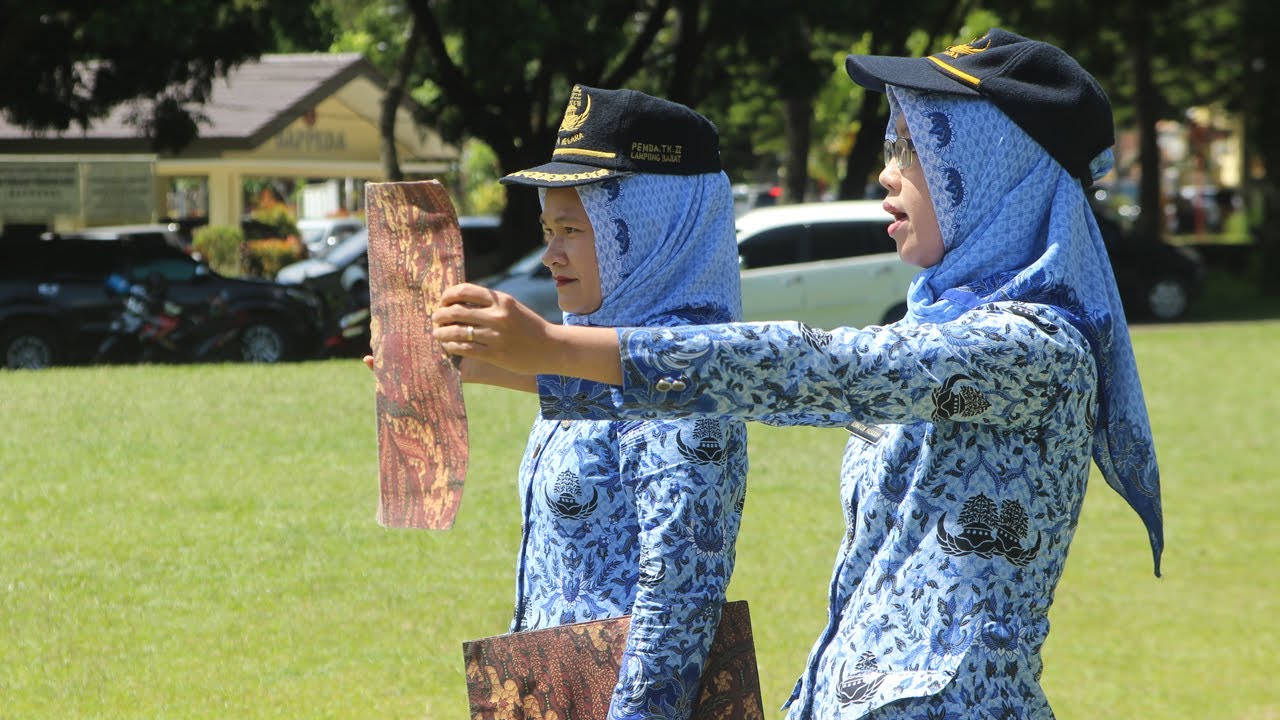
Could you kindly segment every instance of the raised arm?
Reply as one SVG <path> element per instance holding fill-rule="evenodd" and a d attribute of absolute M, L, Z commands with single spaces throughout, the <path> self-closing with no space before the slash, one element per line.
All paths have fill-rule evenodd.
<path fill-rule="evenodd" d="M 734 416 L 782 424 L 835 425 L 855 420 L 879 424 L 957 421 L 1025 428 L 1041 425 L 1068 393 L 1093 394 L 1096 378 L 1092 355 L 1084 336 L 1050 307 L 1007 303 L 975 309 L 948 323 L 841 329 L 826 332 L 795 323 L 752 323 L 680 328 L 635 328 L 622 331 L 623 391 L 614 397 L 618 417 Z"/>
<path fill-rule="evenodd" d="M 617 334 L 613 328 L 556 325 L 548 322 L 507 294 L 472 284 L 460 284 L 447 289 L 441 296 L 441 306 L 432 313 L 433 333 L 448 353 L 478 359 L 521 375 L 556 374 L 588 379 L 613 385 L 621 384 L 622 374 Z"/>

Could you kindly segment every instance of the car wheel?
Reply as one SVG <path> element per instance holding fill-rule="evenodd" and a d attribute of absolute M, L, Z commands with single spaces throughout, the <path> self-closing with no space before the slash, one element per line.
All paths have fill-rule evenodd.
<path fill-rule="evenodd" d="M 55 338 L 51 332 L 35 324 L 21 324 L 0 335 L 0 354 L 4 359 L 6 369 L 42 369 L 52 366 L 55 362 L 57 348 Z"/>
<path fill-rule="evenodd" d="M 1189 305 L 1190 293 L 1186 283 L 1174 277 L 1162 277 L 1151 284 L 1145 294 L 1145 309 L 1149 316 L 1155 320 L 1165 322 L 1177 320 L 1184 315 Z"/>
<path fill-rule="evenodd" d="M 908 308 L 905 302 L 896 305 L 888 310 L 881 319 L 881 325 L 888 325 L 902 319 L 906 314 Z"/>
<path fill-rule="evenodd" d="M 280 328 L 268 321 L 254 321 L 245 326 L 241 333 L 240 338 L 241 357 L 245 362 L 268 363 L 277 363 L 283 361 L 286 357 L 288 346 L 287 338 L 285 334 Z"/>

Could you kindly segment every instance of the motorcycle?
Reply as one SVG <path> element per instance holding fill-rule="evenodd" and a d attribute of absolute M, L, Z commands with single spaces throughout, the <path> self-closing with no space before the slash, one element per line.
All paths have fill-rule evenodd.
<path fill-rule="evenodd" d="M 361 264 L 356 263 L 343 272 L 339 285 L 344 290 L 334 293 L 340 295 L 331 306 L 334 311 L 340 311 L 328 334 L 322 341 L 322 357 L 362 357 L 370 353 L 371 334 L 370 327 L 371 313 L 367 274 Z"/>
<path fill-rule="evenodd" d="M 371 340 L 370 329 L 370 307 L 353 309 L 339 317 L 333 330 L 323 341 L 323 354 L 327 357 L 361 357 L 371 352 L 370 345 Z"/>
<path fill-rule="evenodd" d="M 234 359 L 239 349 L 239 333 L 246 319 L 227 310 L 226 297 L 220 294 L 209 299 L 208 310 L 201 312 L 188 310 L 166 298 L 166 284 L 161 276 L 152 275 L 145 284 L 131 283 L 121 275 L 111 275 L 107 281 L 107 293 L 122 296 L 122 309 L 95 354 L 94 361 L 98 363 L 159 362 L 176 363 Z"/>

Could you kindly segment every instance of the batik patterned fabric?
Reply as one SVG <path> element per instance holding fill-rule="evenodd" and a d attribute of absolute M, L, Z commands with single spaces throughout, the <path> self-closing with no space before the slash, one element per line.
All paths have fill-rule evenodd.
<path fill-rule="evenodd" d="M 917 322 L 946 322 L 970 308 L 996 300 L 1016 300 L 1055 306 L 1088 338 L 1099 367 L 1100 416 L 1094 427 L 1093 458 L 1109 485 L 1123 497 L 1143 521 L 1149 536 L 1157 576 L 1163 543 L 1159 474 L 1145 402 L 1123 311 L 1105 246 L 1080 184 L 1005 115 L 984 100 L 925 94 L 889 87 L 893 118 L 903 112 L 925 172 L 942 230 L 946 253 L 943 262 L 922 272 L 910 288 L 907 316 Z M 1110 167 L 1110 149 L 1091 165 L 1100 178 Z"/>
<path fill-rule="evenodd" d="M 947 250 L 942 261 L 912 282 L 907 318 L 890 326 L 822 331 L 791 322 L 619 330 L 625 385 L 611 392 L 614 410 L 579 417 L 740 417 L 776 424 L 845 427 L 850 436 L 842 466 L 840 495 L 847 524 L 829 588 L 828 619 L 787 708 L 793 720 L 872 717 L 881 720 L 996 717 L 1045 720 L 1053 715 L 1038 682 L 1051 602 L 1080 513 L 1093 454 L 1106 471 L 1117 464 L 1148 473 L 1125 494 L 1149 526 L 1154 551 L 1160 553 L 1159 499 L 1141 393 L 1106 260 L 1080 185 L 1001 114 L 982 101 L 894 94 L 894 110 L 903 108 L 926 174 Z M 1134 440 L 1122 462 L 1100 442 L 1122 434 Z"/>
<path fill-rule="evenodd" d="M 915 717 L 937 703 L 960 719 L 975 709 L 1012 708 L 1014 718 L 1050 718 L 1039 684 L 1041 646 L 1049 629 L 1047 614 L 1079 516 L 1089 469 L 1090 419 L 1096 408 L 1095 365 L 1086 338 L 1049 306 L 1004 302 L 977 308 L 946 324 L 900 323 L 882 328 L 817 330 L 793 322 L 629 330 L 623 333 L 625 384 L 618 398 L 624 415 L 735 416 L 782 424 L 846 427 L 851 434 L 842 466 L 841 499 L 847 525 L 830 586 L 828 624 L 814 647 L 789 709 L 791 718 L 859 717 L 879 707 L 893 718 Z M 682 381 L 683 391 L 670 390 L 673 380 Z"/>
<path fill-rule="evenodd" d="M 716 317 L 741 318 L 741 297 L 738 259 L 729 181 L 723 173 L 686 176 L 635 175 L 577 187 L 595 235 L 603 301 L 598 311 L 585 315 L 565 313 L 564 324 L 610 327 L 657 324 L 673 314 L 710 319 Z"/>
<path fill-rule="evenodd" d="M 692 708 L 734 564 L 734 549 L 745 498 L 746 434 L 742 420 L 727 418 L 630 421 L 575 421 L 539 418 L 534 425 L 520 470 L 524 528 L 518 565 L 516 613 L 511 629 L 516 631 L 631 614 L 632 621 L 608 718 L 687 718 Z M 636 175 L 577 188 L 595 233 L 603 297 L 601 308 L 588 315 L 565 315 L 566 324 L 615 325 L 679 325 L 728 322 L 741 318 L 731 193 L 725 175 L 687 177 Z M 610 386 L 557 376 L 538 376 L 543 415 L 594 416 L 613 403 Z"/>

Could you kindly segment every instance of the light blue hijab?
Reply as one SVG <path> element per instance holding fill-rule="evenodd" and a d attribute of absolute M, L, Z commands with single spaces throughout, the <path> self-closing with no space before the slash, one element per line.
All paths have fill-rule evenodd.
<path fill-rule="evenodd" d="M 1098 370 L 1099 410 L 1093 430 L 1092 456 L 1109 485 L 1136 511 L 1148 530 L 1157 576 L 1164 542 L 1159 477 L 1148 416 L 1123 311 L 1105 246 L 1081 184 L 1008 117 L 985 99 L 922 93 L 891 86 L 887 88 L 891 111 L 887 137 L 894 138 L 897 115 L 904 115 L 935 207 L 946 252 L 940 262 L 920 273 L 909 287 L 906 323 L 946 322 L 977 306 L 991 302 L 1014 300 L 1055 306 L 1089 339 Z M 1096 179 L 1112 167 L 1110 149 L 1095 159 L 1091 168 Z"/>
<path fill-rule="evenodd" d="M 689 176 L 636 174 L 576 187 L 594 231 L 602 294 L 601 308 L 589 314 L 564 313 L 564 324 L 612 327 L 726 323 L 741 319 L 741 295 L 732 196 L 728 178 L 723 172 Z"/>

